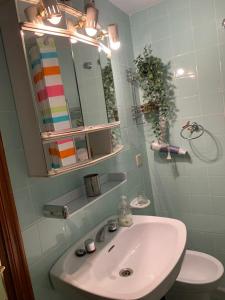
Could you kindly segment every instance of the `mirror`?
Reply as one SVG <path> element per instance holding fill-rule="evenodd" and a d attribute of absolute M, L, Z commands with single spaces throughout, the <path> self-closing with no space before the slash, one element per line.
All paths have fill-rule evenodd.
<path fill-rule="evenodd" d="M 24 40 L 28 63 L 33 84 L 36 103 L 40 123 L 41 131 L 56 131 L 71 128 L 79 128 L 83 126 L 105 124 L 118 121 L 118 112 L 116 104 L 115 90 L 112 71 L 111 62 L 107 57 L 104 52 L 99 53 L 96 47 L 81 43 L 71 44 L 69 38 L 46 34 L 42 36 L 38 36 L 31 32 L 24 31 Z"/>
<path fill-rule="evenodd" d="M 101 71 L 103 86 L 106 109 L 108 121 L 110 123 L 119 121 L 118 110 L 116 100 L 115 88 L 113 74 L 112 68 L 111 61 L 105 54 L 104 52 L 101 52 L 99 56 L 100 56 L 99 60 Z"/>
<path fill-rule="evenodd" d="M 38 36 L 30 32 L 24 32 L 24 41 L 27 59 L 30 71 L 30 75 L 34 90 L 35 102 L 37 109 L 41 132 L 48 131 L 58 131 L 71 128 L 77 128 L 84 126 L 79 94 L 73 62 L 71 54 L 71 44 L 68 38 L 48 35 Z"/>
<path fill-rule="evenodd" d="M 100 54 L 97 48 L 93 46 L 80 43 L 72 45 L 73 56 L 77 77 L 81 102 L 84 121 L 85 125 L 91 125 L 104 124 L 118 121 L 118 112 L 116 104 L 115 90 L 112 70 L 111 61 L 102 50 Z"/>

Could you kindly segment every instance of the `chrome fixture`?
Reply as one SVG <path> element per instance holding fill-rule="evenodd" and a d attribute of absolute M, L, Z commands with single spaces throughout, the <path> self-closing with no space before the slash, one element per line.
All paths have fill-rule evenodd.
<path fill-rule="evenodd" d="M 137 125 L 145 124 L 144 119 L 143 109 L 142 105 L 138 104 L 138 99 L 137 101 L 138 95 L 137 97 L 138 91 L 138 86 L 136 78 L 134 71 L 130 68 L 126 70 L 127 76 L 127 81 L 131 84 L 132 92 L 133 104 L 131 107 L 131 111 L 133 120 L 135 120 Z"/>
<path fill-rule="evenodd" d="M 110 48 L 114 50 L 118 50 L 120 48 L 120 44 L 118 28 L 117 24 L 110 24 L 108 27 L 108 32 L 109 38 Z"/>
<path fill-rule="evenodd" d="M 86 253 L 87 253 L 85 249 L 81 248 L 80 248 L 75 251 L 75 255 L 79 257 L 84 257 L 82 256 L 86 255 Z"/>
<path fill-rule="evenodd" d="M 127 277 L 131 276 L 134 272 L 133 269 L 129 268 L 123 268 L 125 269 L 121 269 L 119 273 L 120 276 L 123 277 Z"/>
<path fill-rule="evenodd" d="M 33 5 L 28 7 L 24 10 L 24 12 L 26 17 L 28 21 L 37 25 L 42 26 L 43 24 L 42 16 L 40 14 L 40 10 L 37 6 Z M 35 32 L 35 35 L 39 36 L 43 36 L 44 35 L 43 33 Z"/>
<path fill-rule="evenodd" d="M 225 29 L 225 17 L 222 22 L 222 25 Z"/>
<path fill-rule="evenodd" d="M 107 228 L 109 232 L 115 232 L 118 228 L 118 224 L 117 220 L 113 219 L 114 220 L 109 220 L 104 226 L 100 228 L 96 235 L 95 240 L 97 242 L 104 242 L 105 240 L 106 230 Z"/>
<path fill-rule="evenodd" d="M 93 0 L 90 0 L 88 4 L 85 7 L 86 18 L 85 25 L 85 30 L 87 34 L 88 35 L 92 37 L 96 35 L 97 33 L 98 16 L 99 12 L 97 8 L 96 10 L 95 3 Z"/>
<path fill-rule="evenodd" d="M 189 120 L 182 128 L 180 132 L 180 136 L 184 139 L 191 140 L 196 139 L 200 137 L 204 134 L 205 130 L 204 127 L 196 122 L 191 123 Z M 188 135 L 184 135 L 185 131 L 187 131 Z M 193 134 L 197 133 L 196 134 L 196 135 Z"/>
<path fill-rule="evenodd" d="M 43 11 L 42 14 L 48 21 L 54 25 L 55 25 L 59 24 L 62 18 L 61 10 L 60 9 L 57 0 L 42 0 L 43 7 Z"/>
<path fill-rule="evenodd" d="M 43 22 L 42 18 L 40 14 L 40 12 L 37 6 L 33 5 L 30 5 L 32 6 L 27 7 L 24 11 L 26 17 L 28 21 L 36 24 L 43 24 Z"/>

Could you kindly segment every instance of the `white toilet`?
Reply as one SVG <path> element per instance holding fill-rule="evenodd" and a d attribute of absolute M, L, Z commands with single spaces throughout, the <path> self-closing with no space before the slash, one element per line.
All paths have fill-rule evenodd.
<path fill-rule="evenodd" d="M 166 296 L 166 300 L 210 300 L 212 293 L 218 286 L 219 281 L 224 273 L 224 268 L 222 263 L 215 258 L 207 254 L 199 252 L 187 250 L 185 254 L 184 260 L 182 264 L 181 270 L 174 285 L 171 289 Z"/>

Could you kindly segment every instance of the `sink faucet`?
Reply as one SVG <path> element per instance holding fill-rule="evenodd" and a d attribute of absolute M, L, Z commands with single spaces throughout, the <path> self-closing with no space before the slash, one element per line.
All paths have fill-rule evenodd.
<path fill-rule="evenodd" d="M 103 225 L 99 230 L 96 235 L 95 240 L 97 242 L 104 242 L 105 240 L 106 229 L 108 228 L 108 231 L 111 232 L 115 232 L 118 228 L 118 224 L 117 220 L 113 219 L 114 220 L 110 220 L 106 223 L 108 224 Z"/>

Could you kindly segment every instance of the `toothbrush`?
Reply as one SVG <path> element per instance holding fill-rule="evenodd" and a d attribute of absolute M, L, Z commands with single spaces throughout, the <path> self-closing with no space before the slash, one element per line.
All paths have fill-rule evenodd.
<path fill-rule="evenodd" d="M 166 160 L 172 160 L 172 159 L 169 146 L 168 147 L 168 154 Z"/>

